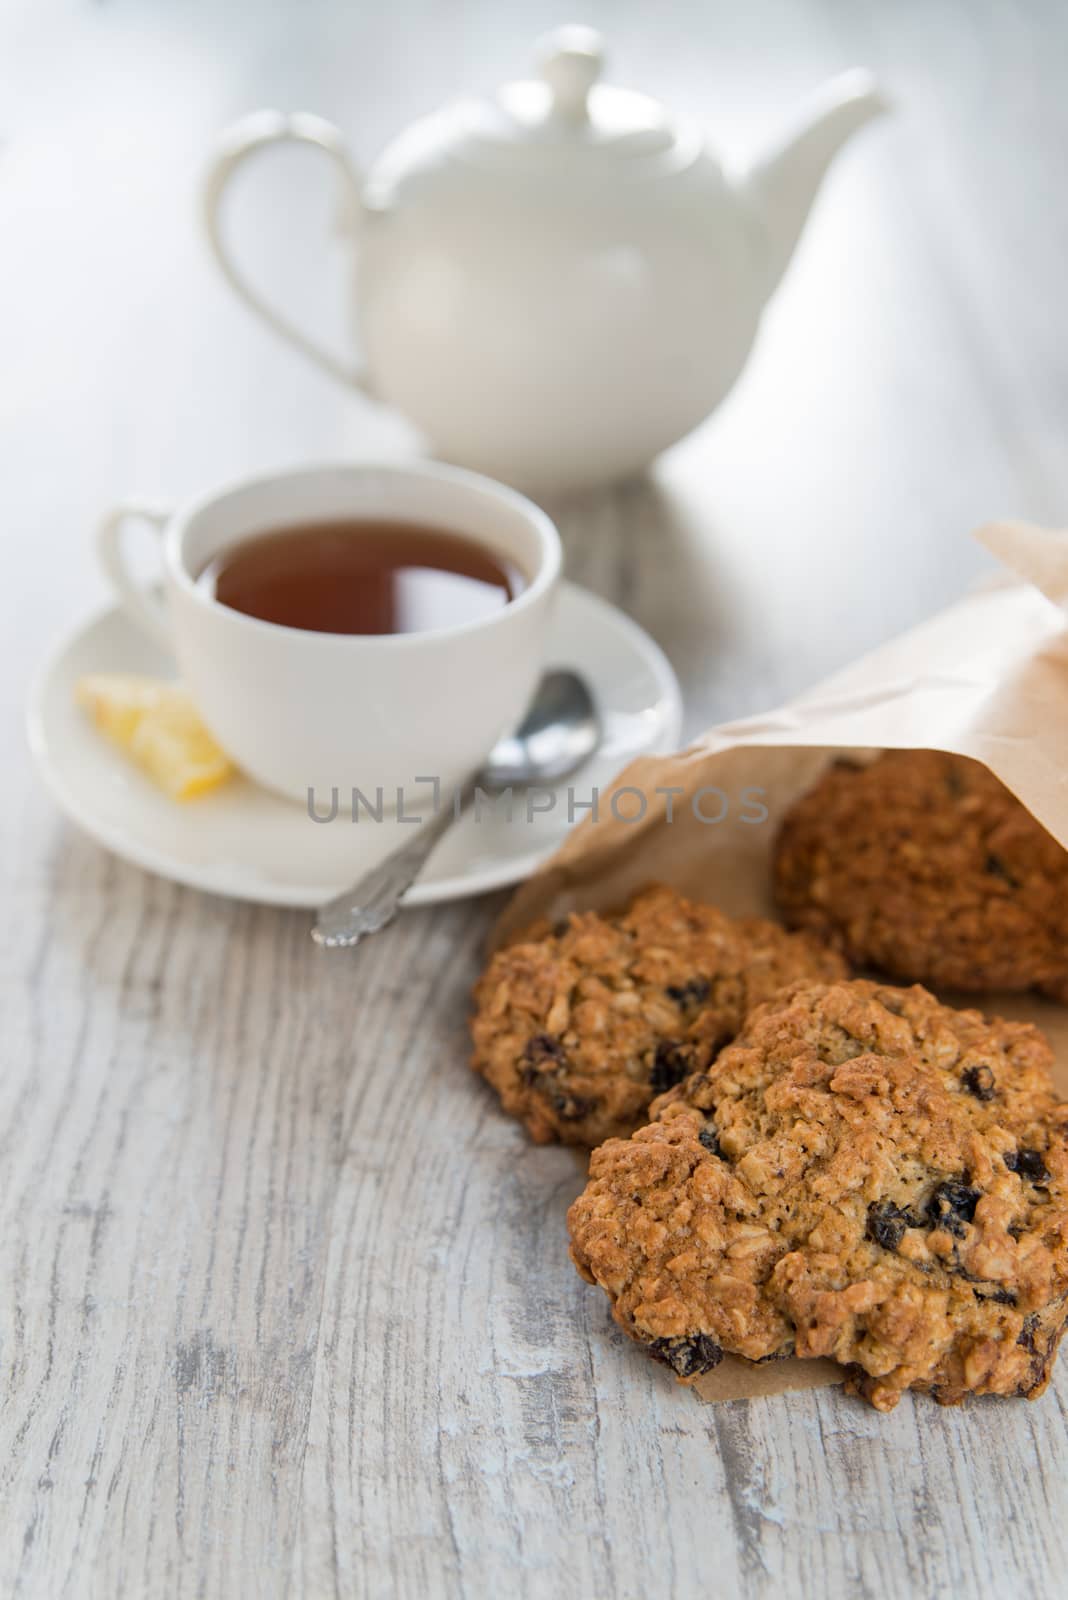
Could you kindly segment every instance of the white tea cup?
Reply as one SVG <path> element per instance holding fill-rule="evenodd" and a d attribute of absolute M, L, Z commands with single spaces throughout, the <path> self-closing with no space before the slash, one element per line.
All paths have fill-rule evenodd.
<path fill-rule="evenodd" d="M 369 797 L 381 788 L 388 808 L 407 785 L 435 778 L 448 789 L 474 771 L 499 737 L 518 721 L 537 683 L 562 555 L 552 520 L 525 497 L 483 476 L 433 462 L 402 465 L 337 464 L 305 467 L 247 479 L 167 512 L 142 502 L 126 502 L 107 515 L 98 533 L 99 556 L 129 617 L 172 655 L 207 727 L 239 767 L 268 789 L 300 801 L 357 786 Z M 219 603 L 197 579 L 206 566 L 231 546 L 256 535 L 297 525 L 363 518 L 461 535 L 523 573 L 526 585 L 505 606 L 477 620 L 419 632 L 361 635 L 309 631 L 263 621 Z M 137 518 L 161 530 L 163 596 L 134 579 L 123 548 L 123 526 Z"/>

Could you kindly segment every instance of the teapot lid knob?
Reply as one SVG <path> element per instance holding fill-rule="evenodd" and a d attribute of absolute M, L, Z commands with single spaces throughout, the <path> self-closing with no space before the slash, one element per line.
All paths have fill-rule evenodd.
<path fill-rule="evenodd" d="M 541 76 L 550 91 L 553 113 L 572 122 L 584 122 L 588 114 L 588 95 L 601 73 L 604 63 L 603 38 L 595 29 L 579 25 L 570 25 L 552 31 L 539 42 L 537 53 Z"/>

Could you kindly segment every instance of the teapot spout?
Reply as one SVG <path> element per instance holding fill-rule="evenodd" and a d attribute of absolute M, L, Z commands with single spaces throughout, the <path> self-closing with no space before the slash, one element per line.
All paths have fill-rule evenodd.
<path fill-rule="evenodd" d="M 780 280 L 790 260 L 822 180 L 835 154 L 858 128 L 890 108 L 869 72 L 856 68 L 831 80 L 818 91 L 802 114 L 799 127 L 768 156 L 757 163 L 742 180 L 741 195 L 758 234 L 766 266 L 765 295 L 770 295 Z"/>

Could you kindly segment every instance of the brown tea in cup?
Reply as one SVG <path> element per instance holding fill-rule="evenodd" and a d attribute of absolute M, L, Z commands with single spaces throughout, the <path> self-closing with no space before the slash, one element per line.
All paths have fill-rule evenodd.
<path fill-rule="evenodd" d="M 301 524 L 246 537 L 223 549 L 197 575 L 197 584 L 220 604 L 262 621 L 305 631 L 359 635 L 405 634 L 440 629 L 483 620 L 515 599 L 525 586 L 524 574 L 490 549 L 460 534 L 417 523 L 362 518 Z"/>

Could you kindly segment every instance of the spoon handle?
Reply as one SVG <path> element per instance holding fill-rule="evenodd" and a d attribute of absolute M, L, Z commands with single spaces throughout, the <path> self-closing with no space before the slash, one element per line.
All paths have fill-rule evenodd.
<path fill-rule="evenodd" d="M 421 819 L 418 832 L 360 878 L 357 883 L 319 909 L 312 932 L 313 939 L 323 948 L 353 948 L 365 937 L 377 932 L 391 922 L 398 911 L 402 897 L 415 880 L 441 838 L 466 807 L 474 791 L 472 780 L 429 818 Z"/>

